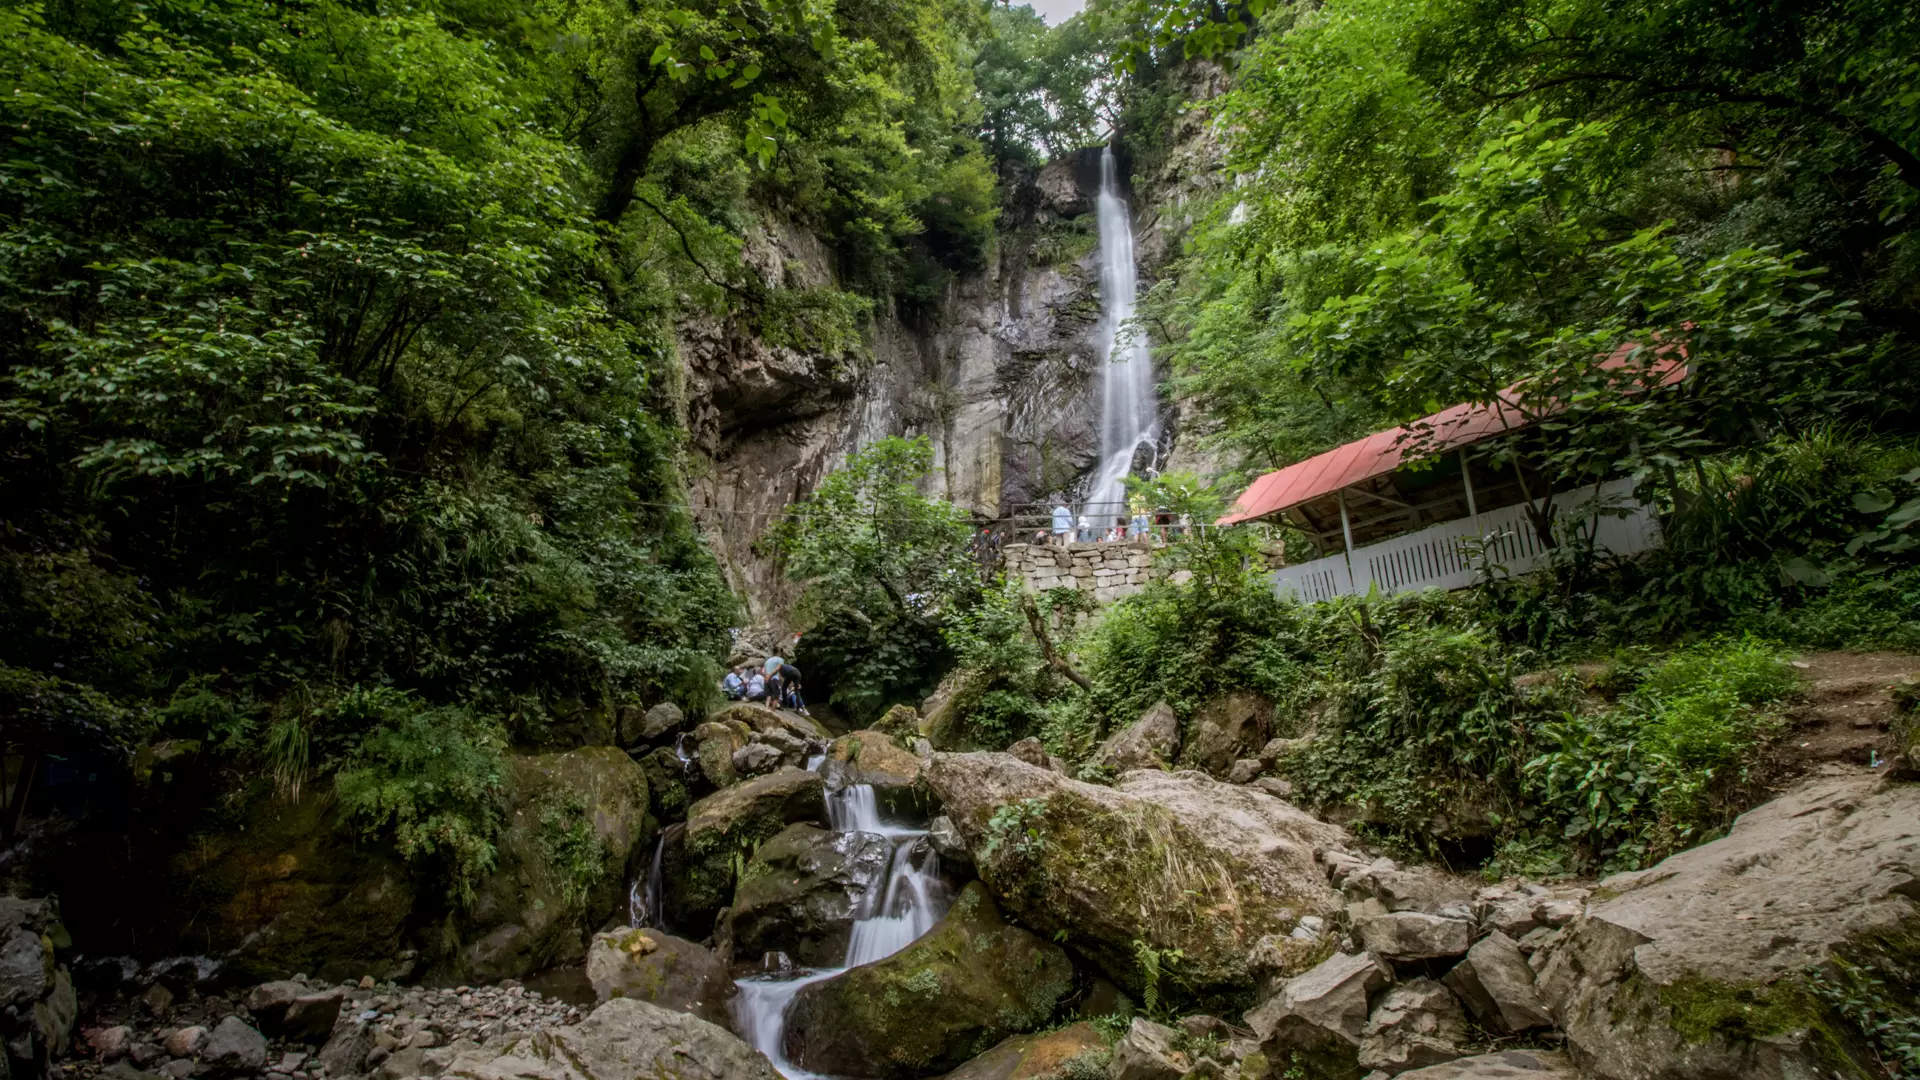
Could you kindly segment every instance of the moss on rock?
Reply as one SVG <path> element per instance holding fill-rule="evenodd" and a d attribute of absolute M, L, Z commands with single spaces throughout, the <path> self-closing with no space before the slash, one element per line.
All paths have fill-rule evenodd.
<path fill-rule="evenodd" d="M 802 989 L 788 1013 L 789 1051 L 804 1068 L 825 1073 L 880 1078 L 920 1077 L 956 1068 L 1011 1035 L 1044 1027 L 1072 986 L 1073 970 L 1064 950 L 1006 922 L 983 884 L 974 881 L 964 889 L 945 918 L 922 938 L 893 956 Z"/>
<path fill-rule="evenodd" d="M 666 889 L 664 903 L 670 924 L 696 938 L 710 933 L 718 912 L 730 903 L 737 879 L 758 846 L 794 823 L 819 820 L 824 814 L 824 785 L 819 775 L 789 766 L 709 795 L 689 808 L 686 828 L 671 839 L 663 858 Z"/>

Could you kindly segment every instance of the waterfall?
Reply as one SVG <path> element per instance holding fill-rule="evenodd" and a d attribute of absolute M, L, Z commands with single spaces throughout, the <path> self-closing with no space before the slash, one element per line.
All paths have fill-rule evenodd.
<path fill-rule="evenodd" d="M 950 899 L 939 876 L 938 858 L 928 842 L 926 831 L 884 823 L 871 785 L 852 785 L 826 795 L 827 817 L 833 832 L 868 832 L 892 839 L 893 849 L 885 887 L 864 897 L 852 930 L 847 956 L 843 967 L 819 970 L 791 969 L 784 956 L 771 957 L 770 972 L 737 980 L 739 991 L 731 1006 L 737 1029 L 746 1041 L 764 1054 L 788 1080 L 824 1080 L 788 1062 L 785 1049 L 786 1012 L 797 993 L 807 985 L 828 979 L 852 967 L 878 961 L 896 953 L 927 932 L 944 913 Z"/>
<path fill-rule="evenodd" d="M 1145 344 L 1134 336 L 1122 344 L 1119 337 L 1136 310 L 1137 283 L 1130 209 L 1120 192 L 1115 155 L 1109 145 L 1101 155 L 1101 183 L 1097 200 L 1098 246 L 1102 303 L 1102 353 L 1106 360 L 1100 371 L 1100 469 L 1087 493 L 1089 515 L 1099 528 L 1126 514 L 1123 478 L 1129 474 L 1136 451 L 1143 445 L 1151 448 L 1157 440 L 1157 401 L 1152 361 Z"/>
<path fill-rule="evenodd" d="M 629 903 L 629 925 L 638 928 L 651 927 L 664 928 L 662 900 L 663 892 L 663 855 L 667 829 L 662 829 L 651 862 L 650 868 L 644 880 L 637 875 L 630 886 Z"/>

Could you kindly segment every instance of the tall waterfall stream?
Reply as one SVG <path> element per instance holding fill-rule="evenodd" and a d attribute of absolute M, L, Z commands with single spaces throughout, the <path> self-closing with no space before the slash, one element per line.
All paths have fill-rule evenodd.
<path fill-rule="evenodd" d="M 1151 448 L 1157 439 L 1156 392 L 1152 361 L 1145 343 L 1134 336 L 1120 340 L 1134 314 L 1137 297 L 1137 281 L 1130 209 L 1120 190 L 1117 162 L 1110 146 L 1101 155 L 1101 183 L 1097 199 L 1098 250 L 1101 282 L 1103 355 L 1106 361 L 1101 367 L 1100 468 L 1086 498 L 1096 524 L 1103 527 L 1124 514 L 1125 491 L 1122 479 L 1129 474 L 1136 452 L 1143 444 Z"/>
<path fill-rule="evenodd" d="M 837 834 L 857 832 L 881 835 L 893 843 L 890 865 L 882 886 L 865 895 L 852 932 L 845 964 L 838 968 L 815 970 L 793 968 L 783 954 L 772 954 L 769 972 L 737 980 L 738 993 L 731 1004 L 736 1026 L 744 1038 L 791 1080 L 822 1080 L 789 1062 L 785 1054 L 786 1010 L 803 987 L 835 976 L 849 968 L 878 961 L 899 952 L 933 927 L 945 912 L 951 898 L 939 877 L 938 857 L 925 842 L 926 831 L 884 824 L 875 794 L 870 785 L 851 785 L 825 796 L 830 829 Z"/>

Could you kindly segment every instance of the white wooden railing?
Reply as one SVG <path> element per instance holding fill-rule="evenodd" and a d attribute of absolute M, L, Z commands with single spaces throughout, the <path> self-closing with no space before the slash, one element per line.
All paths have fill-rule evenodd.
<path fill-rule="evenodd" d="M 1366 593 L 1372 585 L 1385 594 L 1435 588 L 1456 589 L 1473 584 L 1475 572 L 1463 542 L 1487 540 L 1486 559 L 1513 574 L 1526 573 L 1546 557 L 1546 550 L 1521 504 L 1446 523 L 1343 553 L 1274 571 L 1274 590 L 1311 602 Z M 1597 517 L 1596 546 L 1616 556 L 1638 554 L 1660 544 L 1659 526 L 1650 508 L 1633 500 L 1631 480 L 1620 480 L 1556 495 L 1557 517 L 1565 521 L 1598 496 L 1626 513 L 1602 513 Z"/>

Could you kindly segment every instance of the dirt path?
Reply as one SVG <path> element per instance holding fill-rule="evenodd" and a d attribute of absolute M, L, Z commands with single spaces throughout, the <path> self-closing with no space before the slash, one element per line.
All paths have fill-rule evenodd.
<path fill-rule="evenodd" d="M 1902 653 L 1833 651 L 1804 654 L 1793 661 L 1804 681 L 1803 700 L 1787 711 L 1794 726 L 1779 745 L 1780 786 L 1810 772 L 1866 770 L 1886 761 L 1894 746 L 1890 728 L 1899 711 L 1891 689 L 1904 678 L 1920 680 L 1920 656 Z"/>

